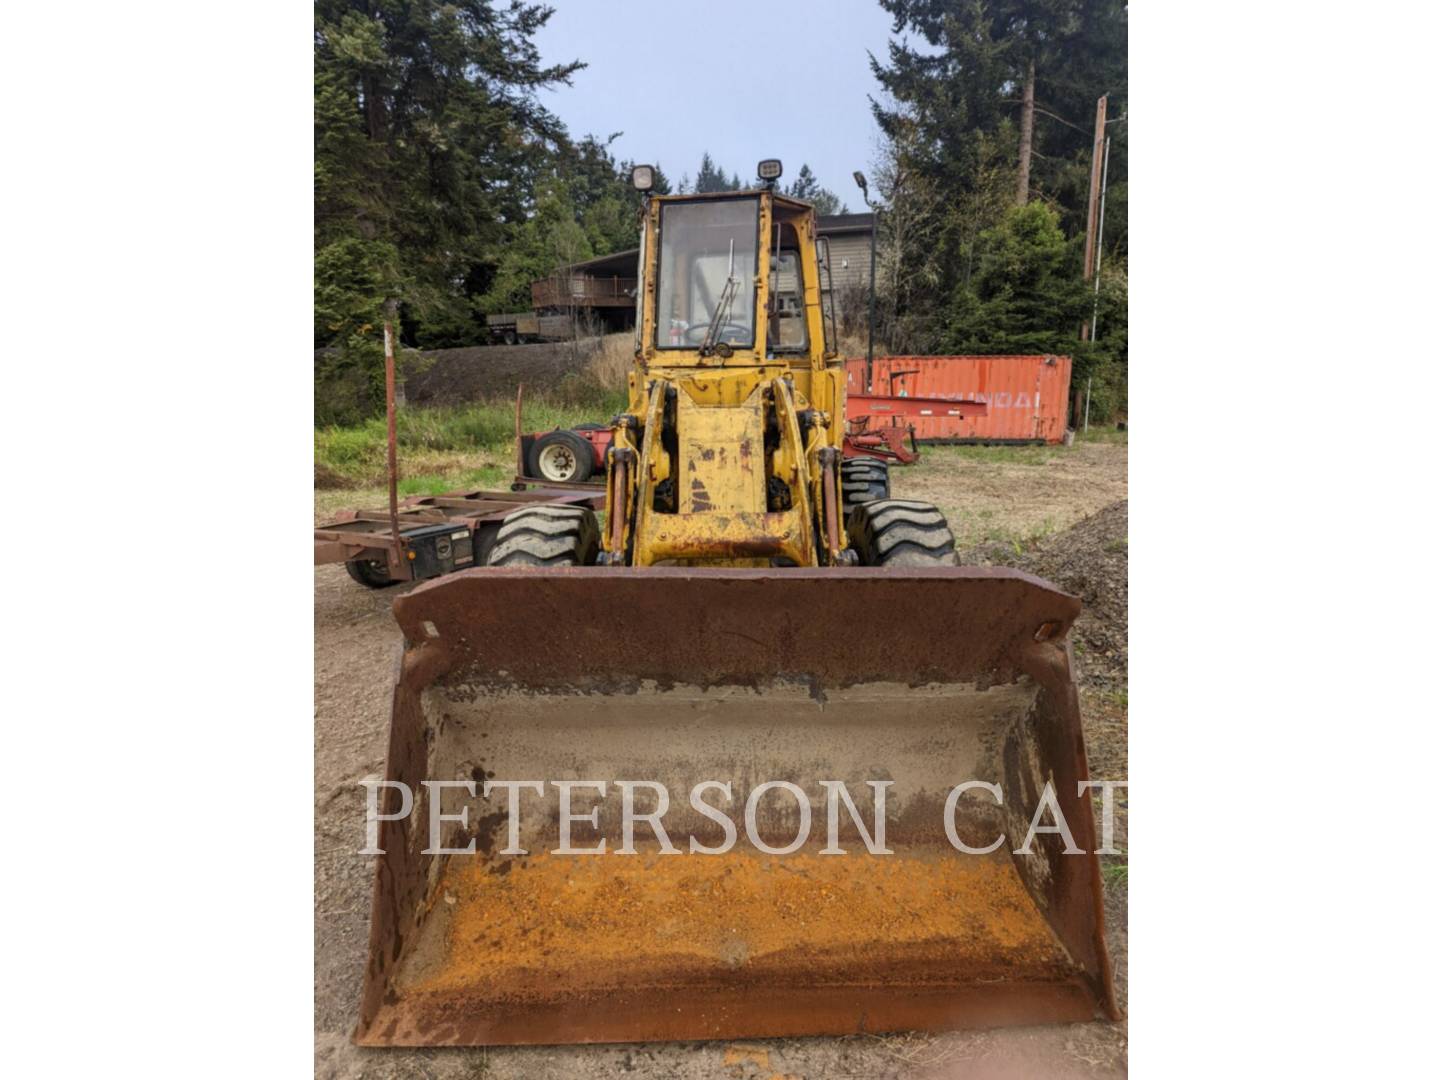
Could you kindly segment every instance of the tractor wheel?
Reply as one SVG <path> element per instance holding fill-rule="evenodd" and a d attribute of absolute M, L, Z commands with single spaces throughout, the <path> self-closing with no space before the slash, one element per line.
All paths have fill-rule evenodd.
<path fill-rule="evenodd" d="M 521 509 L 506 517 L 499 529 L 487 561 L 489 566 L 567 566 L 594 565 L 599 550 L 599 530 L 595 513 L 586 507 L 542 505 Z"/>
<path fill-rule="evenodd" d="M 387 564 L 383 561 L 373 560 L 352 560 L 345 563 L 346 571 L 353 580 L 369 588 L 376 589 L 384 588 L 400 583 L 391 578 Z"/>
<path fill-rule="evenodd" d="M 843 511 L 847 516 L 857 505 L 876 500 L 889 498 L 890 492 L 888 462 L 864 457 L 842 461 L 841 469 Z"/>
<path fill-rule="evenodd" d="M 530 449 L 527 463 L 530 475 L 554 482 L 582 482 L 589 479 L 594 467 L 594 449 L 589 441 L 570 430 L 555 430 L 535 438 Z"/>
<path fill-rule="evenodd" d="M 850 546 L 857 551 L 862 565 L 914 567 L 958 565 L 953 536 L 944 517 L 932 504 L 911 500 L 889 498 L 860 504 L 849 513 L 847 529 Z"/>

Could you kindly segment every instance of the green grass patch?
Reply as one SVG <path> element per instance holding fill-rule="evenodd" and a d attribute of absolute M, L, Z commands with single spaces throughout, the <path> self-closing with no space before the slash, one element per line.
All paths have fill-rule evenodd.
<path fill-rule="evenodd" d="M 921 446 L 921 465 L 940 463 L 971 462 L 992 464 L 999 463 L 1040 466 L 1051 462 L 1064 453 L 1064 447 L 1045 445 L 947 445 Z"/>
<path fill-rule="evenodd" d="M 1123 864 L 1113 864 L 1103 867 L 1102 873 L 1107 883 L 1117 886 L 1128 886 L 1128 863 Z"/>
<path fill-rule="evenodd" d="M 448 408 L 401 407 L 397 413 L 397 442 L 403 494 L 436 494 L 432 487 L 448 490 L 468 482 L 463 477 L 473 472 L 487 483 L 500 479 L 507 467 L 497 467 L 496 458 L 509 462 L 514 452 L 514 405 L 509 401 L 472 404 Z M 314 435 L 315 463 L 357 488 L 384 482 L 386 457 L 386 422 L 382 416 L 353 426 L 316 428 Z M 622 392 L 597 393 L 590 399 L 571 404 L 538 399 L 525 401 L 523 422 L 527 431 L 541 431 L 587 423 L 606 423 L 627 404 Z M 424 470 L 417 476 L 406 477 L 407 458 L 410 465 Z"/>
<path fill-rule="evenodd" d="M 1088 431 L 1080 430 L 1076 432 L 1075 438 L 1077 442 L 1115 444 L 1128 444 L 1128 429 L 1119 429 L 1114 426 L 1106 426 L 1092 425 Z"/>
<path fill-rule="evenodd" d="M 400 497 L 416 495 L 431 496 L 465 488 L 488 489 L 507 488 L 512 478 L 513 469 L 499 466 L 488 466 L 460 473 L 443 473 L 401 478 L 397 486 Z"/>

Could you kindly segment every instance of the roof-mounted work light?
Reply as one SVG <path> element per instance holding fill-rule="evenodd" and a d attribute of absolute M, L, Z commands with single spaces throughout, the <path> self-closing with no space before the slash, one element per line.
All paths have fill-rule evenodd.
<path fill-rule="evenodd" d="M 637 165 L 632 169 L 631 176 L 632 183 L 636 190 L 643 192 L 648 192 L 654 187 L 655 175 L 654 167 L 649 165 Z"/>
<path fill-rule="evenodd" d="M 757 176 L 768 183 L 773 184 L 783 173 L 782 162 L 778 159 L 764 159 L 757 165 Z"/>

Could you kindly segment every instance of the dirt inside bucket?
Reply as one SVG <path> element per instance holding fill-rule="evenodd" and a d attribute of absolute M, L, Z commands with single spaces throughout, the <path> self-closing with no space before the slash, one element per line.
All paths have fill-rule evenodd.
<path fill-rule="evenodd" d="M 1000 978 L 1023 981 L 1067 979 L 1076 970 L 1011 865 L 1009 854 L 986 857 L 947 853 L 823 856 L 815 850 L 774 857 L 736 850 L 723 855 L 558 856 L 545 854 L 513 859 L 453 858 L 444 875 L 414 952 L 398 982 L 405 994 L 470 994 L 492 1000 L 549 999 L 613 988 L 789 981 L 809 986 L 822 982 L 916 982 L 965 984 Z"/>

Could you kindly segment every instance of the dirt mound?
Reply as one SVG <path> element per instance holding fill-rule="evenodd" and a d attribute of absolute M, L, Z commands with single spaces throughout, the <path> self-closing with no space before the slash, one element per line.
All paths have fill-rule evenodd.
<path fill-rule="evenodd" d="M 1085 683 L 1113 690 L 1125 686 L 1128 678 L 1128 501 L 1123 501 L 1106 508 L 1045 542 L 1031 556 L 1029 570 L 1081 597 L 1085 607 L 1075 629 L 1078 661 Z"/>
<path fill-rule="evenodd" d="M 1019 551 L 1005 544 L 986 544 L 962 555 L 962 562 L 1011 566 L 1041 576 L 1081 598 L 1085 606 L 1072 634 L 1081 683 L 1094 688 L 1114 691 L 1125 687 L 1128 677 L 1127 633 L 1128 629 L 1128 501 L 1117 502 L 1051 537 L 1032 549 Z"/>

